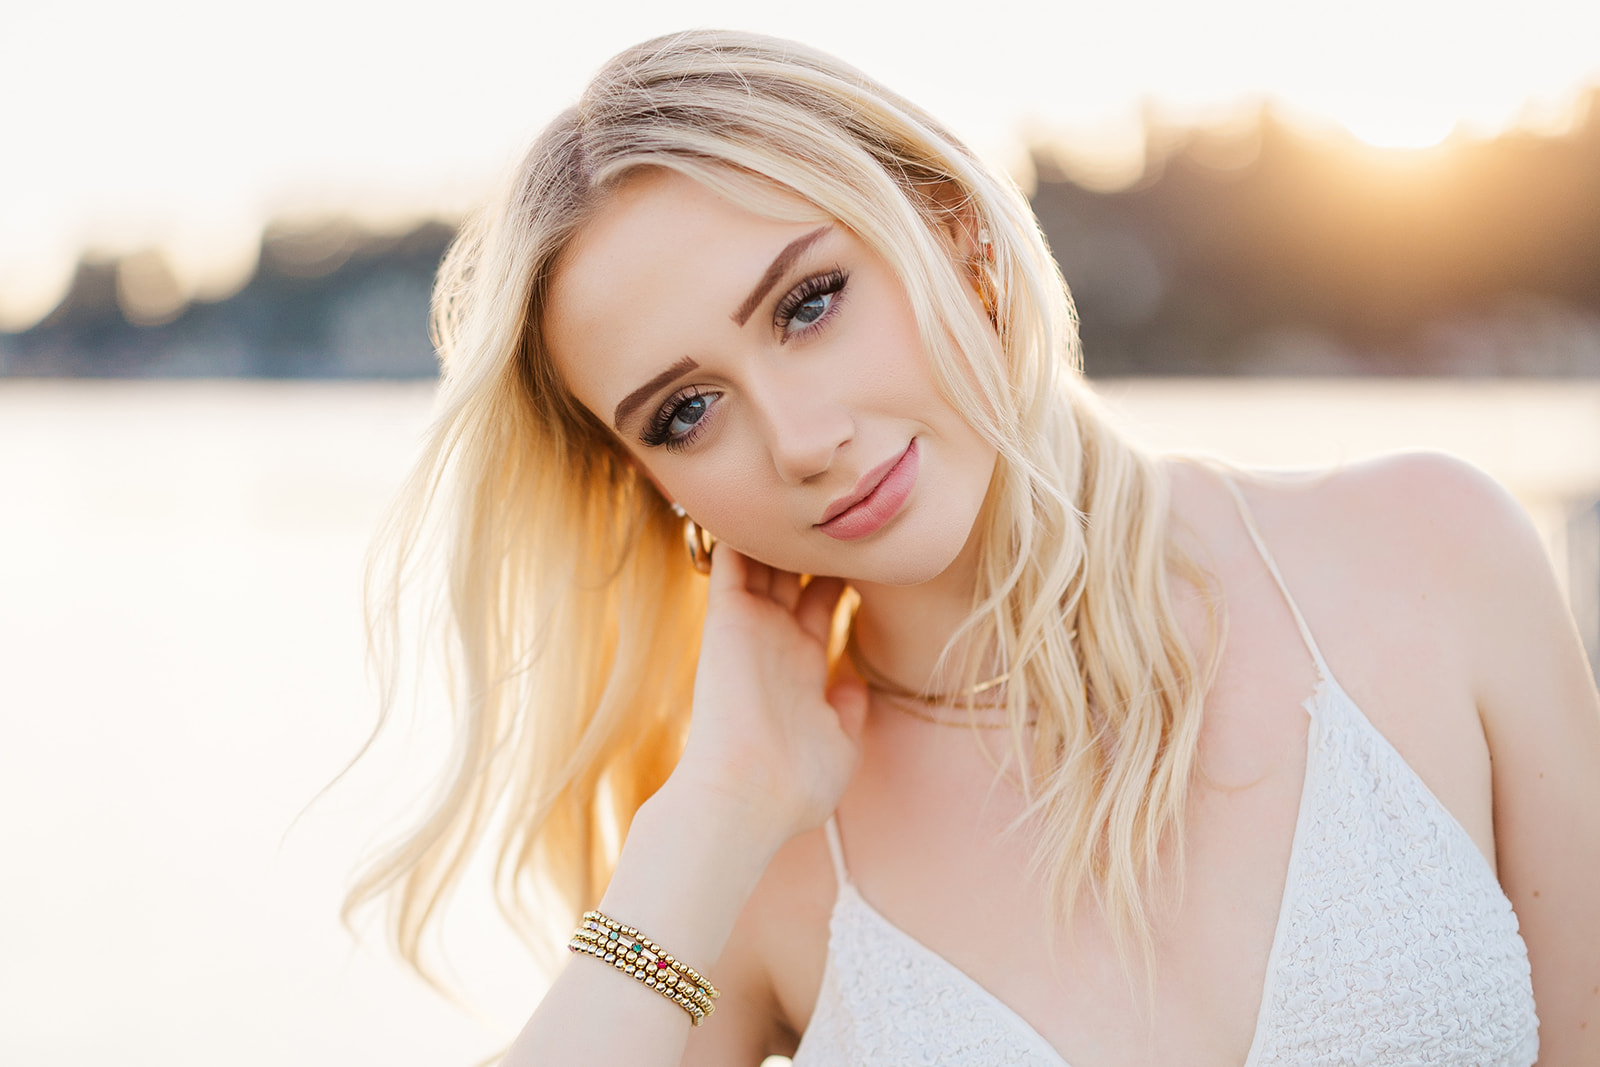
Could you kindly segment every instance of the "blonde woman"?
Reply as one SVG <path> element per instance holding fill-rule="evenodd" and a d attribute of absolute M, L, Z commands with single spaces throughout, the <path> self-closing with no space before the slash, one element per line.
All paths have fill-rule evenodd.
<path fill-rule="evenodd" d="M 436 302 L 442 413 L 386 544 L 391 585 L 434 557 L 448 563 L 447 632 L 460 739 L 437 807 L 353 893 L 352 904 L 389 894 L 400 947 L 418 966 L 422 935 L 475 849 L 496 848 L 500 895 L 514 917 L 572 930 L 569 956 L 505 1064 L 751 1064 L 779 1052 L 802 1064 L 1184 1065 L 1600 1063 L 1600 725 L 1595 689 L 1538 542 L 1508 496 L 1472 469 L 1437 455 L 1396 457 L 1314 476 L 1262 478 L 1141 454 L 1107 422 L 1078 371 L 1073 311 L 1024 198 L 922 111 L 835 60 L 794 43 L 696 32 L 646 43 L 617 57 L 537 142 L 502 200 L 465 231 L 445 265 Z"/>

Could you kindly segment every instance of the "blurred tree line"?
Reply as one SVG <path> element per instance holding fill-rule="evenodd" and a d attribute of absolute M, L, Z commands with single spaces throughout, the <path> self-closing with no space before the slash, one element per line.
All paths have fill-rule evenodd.
<path fill-rule="evenodd" d="M 1489 141 L 1453 141 L 1429 150 L 1379 150 L 1290 127 L 1267 112 L 1225 129 L 1150 130 L 1145 174 L 1131 186 L 1106 193 L 1077 184 L 1047 149 L 1036 151 L 1033 204 L 1079 306 L 1087 368 L 1095 375 L 1208 374 L 1600 375 L 1600 93 L 1596 90 L 1570 131 L 1557 137 L 1514 132 Z M 35 327 L 0 337 L 0 376 L 101 376 L 424 377 L 436 371 L 425 325 L 432 276 L 453 229 L 431 221 L 399 236 L 365 233 L 346 220 L 274 225 L 263 234 L 257 271 L 239 292 L 218 302 L 185 303 L 158 253 L 82 261 L 63 301 Z"/>

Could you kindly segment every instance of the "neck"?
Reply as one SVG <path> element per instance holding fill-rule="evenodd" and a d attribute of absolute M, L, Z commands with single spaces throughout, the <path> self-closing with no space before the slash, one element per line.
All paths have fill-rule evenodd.
<path fill-rule="evenodd" d="M 952 565 L 934 579 L 914 586 L 891 586 L 868 583 L 852 583 L 861 600 L 855 623 L 855 642 L 862 657 L 881 674 L 910 689 L 946 690 L 957 684 L 956 678 L 935 678 L 934 671 L 941 652 L 970 613 L 976 578 L 977 545 L 973 538 Z M 958 666 L 965 648 L 957 644 L 951 662 Z"/>

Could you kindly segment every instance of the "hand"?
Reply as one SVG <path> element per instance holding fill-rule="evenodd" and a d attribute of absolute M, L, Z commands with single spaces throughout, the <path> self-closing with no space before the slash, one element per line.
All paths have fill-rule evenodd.
<path fill-rule="evenodd" d="M 839 578 L 817 578 L 802 586 L 799 576 L 754 561 L 721 543 L 714 551 L 706 620 L 696 674 L 691 722 L 685 751 L 673 778 L 708 790 L 772 830 L 775 849 L 793 835 L 819 826 L 831 813 L 855 769 L 867 701 L 865 687 L 851 679 L 828 688 L 827 642 L 834 610 L 846 586 Z"/>

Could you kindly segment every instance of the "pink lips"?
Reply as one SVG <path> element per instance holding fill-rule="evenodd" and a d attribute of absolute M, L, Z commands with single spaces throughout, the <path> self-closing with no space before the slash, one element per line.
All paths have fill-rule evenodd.
<path fill-rule="evenodd" d="M 898 513 L 914 487 L 918 471 L 918 453 L 915 438 L 901 455 L 867 472 L 851 493 L 835 501 L 829 506 L 817 528 L 828 535 L 840 540 L 853 540 L 865 537 L 877 531 Z"/>

